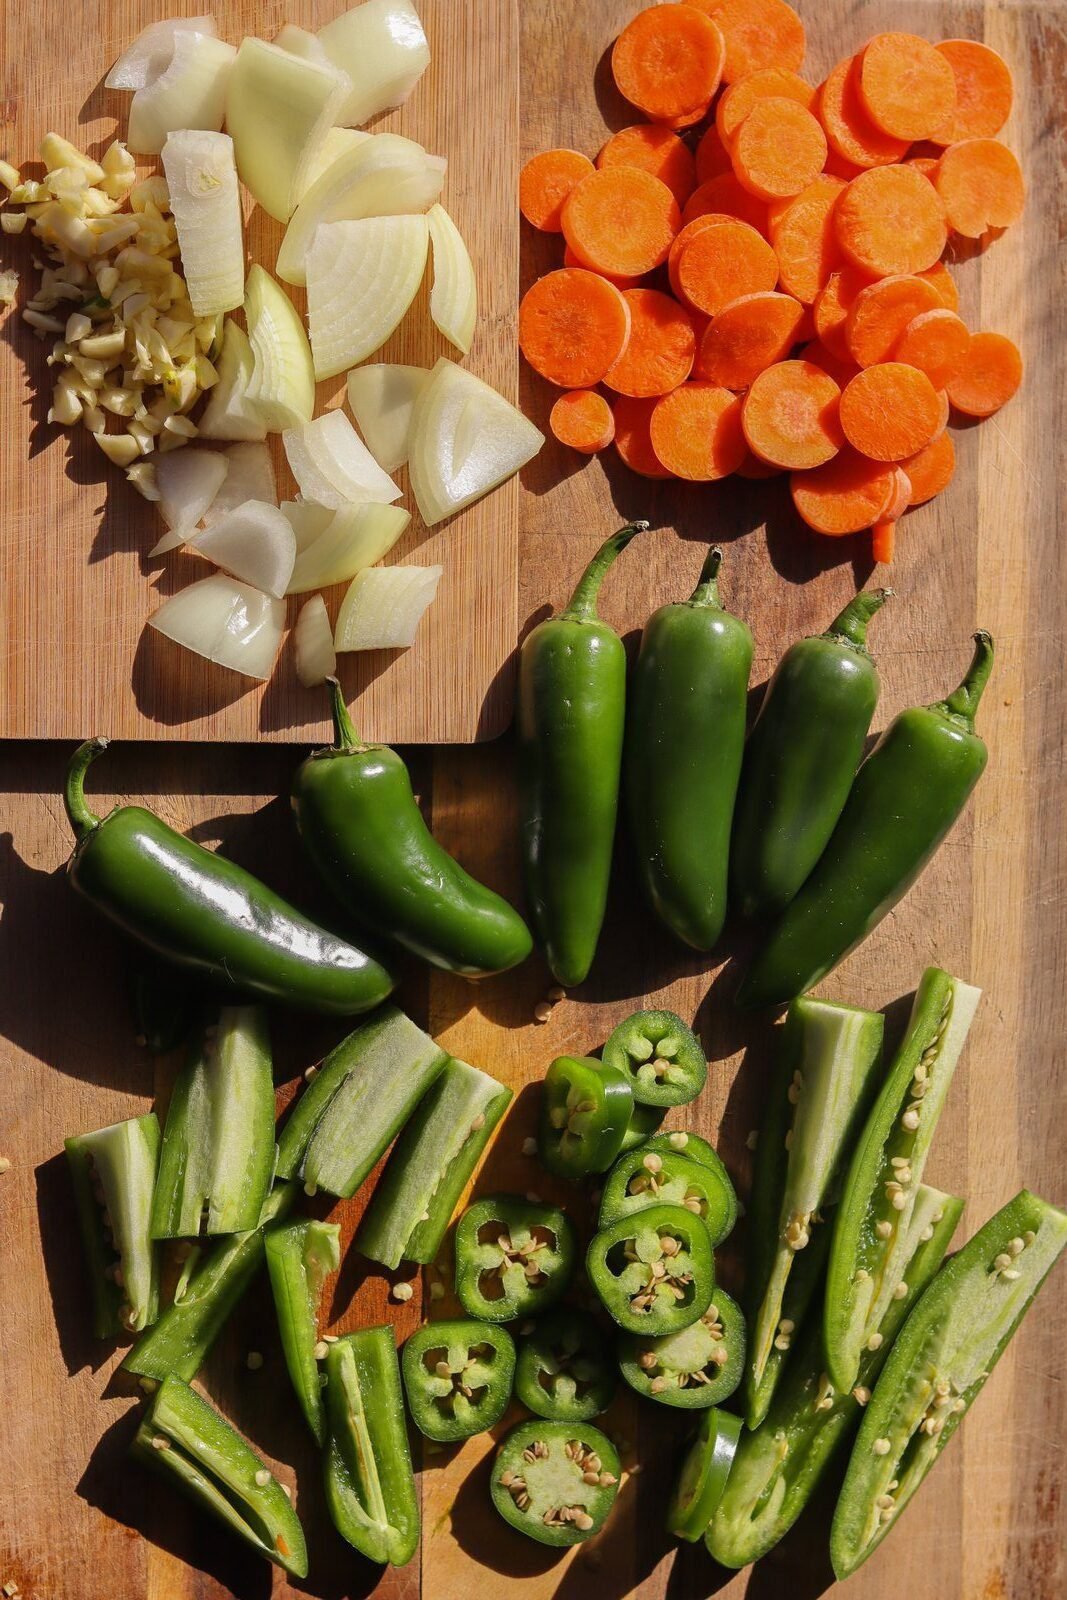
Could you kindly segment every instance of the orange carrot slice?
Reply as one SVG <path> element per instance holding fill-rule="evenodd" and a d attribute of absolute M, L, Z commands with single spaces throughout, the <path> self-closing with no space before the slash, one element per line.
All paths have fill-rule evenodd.
<path fill-rule="evenodd" d="M 931 44 L 917 35 L 901 32 L 887 32 L 876 35 L 869 41 L 860 58 L 859 91 L 867 114 L 878 128 L 891 137 L 909 141 L 925 139 L 945 124 L 954 111 L 956 102 L 956 80 L 949 61 Z"/>
<path fill-rule="evenodd" d="M 769 221 L 771 242 L 778 257 L 781 287 L 804 304 L 812 305 L 841 258 L 833 220 L 835 206 L 846 185 L 840 179 L 822 174 L 780 211 L 772 211 Z"/>
<path fill-rule="evenodd" d="M 745 119 L 758 101 L 772 97 L 790 99 L 810 110 L 815 97 L 815 88 L 796 73 L 780 67 L 774 66 L 754 71 L 739 79 L 723 92 L 716 107 L 716 126 L 722 146 L 728 147 Z"/>
<path fill-rule="evenodd" d="M 955 471 L 956 457 L 954 444 L 951 435 L 946 432 L 942 434 L 921 451 L 901 463 L 901 467 L 908 477 L 910 487 L 909 505 L 914 506 L 927 502 L 941 492 L 951 481 Z"/>
<path fill-rule="evenodd" d="M 612 53 L 612 73 L 621 95 L 653 120 L 683 117 L 707 106 L 720 84 L 726 48 L 719 28 L 704 11 L 688 4 L 655 5 L 638 13 L 617 38 Z"/>
<path fill-rule="evenodd" d="M 730 148 L 735 172 L 742 185 L 760 198 L 771 201 L 798 195 L 813 182 L 821 171 L 827 153 L 826 134 L 813 114 L 794 100 L 777 97 L 758 101 L 741 124 Z"/>
<path fill-rule="evenodd" d="M 658 119 L 659 124 L 670 130 L 681 132 L 703 121 L 711 110 L 712 100 L 710 99 L 693 111 L 677 117 Z"/>
<path fill-rule="evenodd" d="M 1014 153 L 997 140 L 981 138 L 965 140 L 949 146 L 942 155 L 933 182 L 943 202 L 949 226 L 964 237 L 978 238 L 990 228 L 1005 228 L 1019 219 L 1025 204 L 1025 182 Z"/>
<path fill-rule="evenodd" d="M 685 204 L 696 185 L 694 158 L 688 147 L 677 135 L 659 124 L 639 124 L 619 131 L 606 142 L 596 159 L 597 168 L 621 166 L 648 171 L 667 185 L 680 207 Z"/>
<path fill-rule="evenodd" d="M 938 262 L 918 275 L 935 286 L 944 308 L 958 313 L 960 301 L 959 292 L 955 282 L 944 262 Z"/>
<path fill-rule="evenodd" d="M 848 58 L 835 67 L 820 89 L 815 108 L 824 128 L 830 148 L 840 158 L 860 168 L 865 169 L 900 161 L 908 151 L 908 141 L 895 139 L 881 131 L 868 116 L 860 96 L 858 82 L 860 64 L 858 58 Z"/>
<path fill-rule="evenodd" d="M 731 84 L 747 74 L 765 67 L 778 67 L 798 71 L 803 62 L 806 44 L 803 23 L 795 10 L 783 0 L 692 0 L 721 28 L 726 48 L 723 76 L 725 82 Z"/>
<path fill-rule="evenodd" d="M 592 455 L 605 449 L 612 442 L 615 432 L 615 423 L 611 409 L 604 397 L 592 389 L 571 390 L 558 398 L 552 408 L 549 420 L 550 430 L 559 442 L 584 454 Z"/>
<path fill-rule="evenodd" d="M 538 279 L 525 294 L 519 308 L 519 346 L 530 365 L 545 378 L 563 388 L 587 388 L 599 382 L 626 348 L 630 327 L 630 310 L 620 290 L 600 276 L 580 269 L 562 269 Z"/>
<path fill-rule="evenodd" d="M 863 369 L 842 391 L 840 403 L 840 425 L 845 437 L 853 447 L 874 460 L 895 463 L 915 454 L 933 440 L 940 427 L 941 405 L 937 391 L 925 374 L 900 362 L 886 362 Z"/>
<path fill-rule="evenodd" d="M 816 532 L 835 537 L 853 534 L 871 526 L 881 518 L 892 497 L 895 486 L 894 468 L 871 460 L 846 447 L 830 461 L 812 471 L 793 473 L 790 484 L 791 495 L 796 509 L 804 522 Z"/>
<path fill-rule="evenodd" d="M 674 475 L 689 481 L 714 481 L 730 475 L 746 456 L 746 446 L 740 423 L 741 402 L 728 390 L 710 383 L 687 382 L 659 400 L 652 413 L 650 428 L 652 445 L 659 460 Z"/>
<path fill-rule="evenodd" d="M 1023 377 L 1022 356 L 1013 341 L 1001 334 L 983 332 L 972 336 L 965 359 L 956 375 L 946 387 L 950 402 L 956 410 L 966 415 L 983 418 L 992 415 L 1017 393 Z"/>
<path fill-rule="evenodd" d="M 595 170 L 572 190 L 562 210 L 562 229 L 568 245 L 588 269 L 619 276 L 641 276 L 665 261 L 672 241 L 681 224 L 680 210 L 668 186 L 647 172 L 625 166 Z"/>
<path fill-rule="evenodd" d="M 811 469 L 829 460 L 841 446 L 842 434 L 838 419 L 839 387 L 821 368 L 803 359 L 778 363 L 756 377 L 745 398 L 742 410 L 743 429 L 749 446 L 755 454 L 774 465 L 792 469 Z"/>
<path fill-rule="evenodd" d="M 963 322 L 955 313 L 941 307 L 917 314 L 900 336 L 893 352 L 894 358 L 925 372 L 937 390 L 943 390 L 961 368 L 968 353 L 971 335 Z"/>
<path fill-rule="evenodd" d="M 615 444 L 622 461 L 633 471 L 647 478 L 668 478 L 674 475 L 660 462 L 652 446 L 650 427 L 652 414 L 659 400 L 653 398 L 633 398 L 621 396 L 614 402 Z"/>
<path fill-rule="evenodd" d="M 695 372 L 698 378 L 737 392 L 748 388 L 761 371 L 784 359 L 797 341 L 803 314 L 802 306 L 790 296 L 772 292 L 745 295 L 724 306 L 707 327 L 701 342 Z"/>
<path fill-rule="evenodd" d="M 710 180 L 723 174 L 732 174 L 732 166 L 729 154 L 723 144 L 716 126 L 712 124 L 703 135 L 697 147 L 695 155 L 697 185 L 702 185 Z"/>
<path fill-rule="evenodd" d="M 908 325 L 922 313 L 941 308 L 941 302 L 936 288 L 925 279 L 910 275 L 896 275 L 871 284 L 858 293 L 847 314 L 845 338 L 849 352 L 859 366 L 866 367 L 888 360 Z"/>
<path fill-rule="evenodd" d="M 665 394 L 686 380 L 692 369 L 696 353 L 696 336 L 690 316 L 671 296 L 651 288 L 636 288 L 623 293 L 630 312 L 631 329 L 626 351 L 604 376 L 605 385 L 619 393 L 632 397 L 651 397 Z"/>
<path fill-rule="evenodd" d="M 604 273 L 597 274 L 604 277 L 620 289 L 627 289 L 639 286 L 642 281 L 643 275 L 630 277 Z M 574 253 L 570 246 L 565 244 L 563 259 L 563 267 L 588 270 Z"/>
<path fill-rule="evenodd" d="M 884 519 L 874 524 L 872 531 L 872 558 L 878 564 L 889 564 L 894 560 L 896 520 Z"/>
<path fill-rule="evenodd" d="M 772 248 L 755 229 L 740 221 L 716 223 L 693 234 L 676 258 L 673 278 L 680 296 L 688 306 L 713 317 L 727 304 L 743 295 L 774 289 L 778 278 L 778 263 Z"/>
<path fill-rule="evenodd" d="M 768 230 L 767 205 L 743 187 L 731 170 L 703 183 L 692 194 L 683 211 L 682 220 L 684 225 L 704 215 L 726 214 L 745 222 L 766 237 Z"/>
<path fill-rule="evenodd" d="M 869 275 L 850 265 L 845 265 L 830 274 L 825 286 L 817 296 L 813 308 L 815 332 L 822 344 L 840 361 L 853 364 L 847 338 L 847 321 L 849 313 L 858 295 L 872 283 Z"/>
<path fill-rule="evenodd" d="M 522 168 L 519 181 L 519 204 L 522 215 L 535 227 L 543 231 L 557 233 L 562 232 L 561 213 L 564 202 L 575 187 L 594 170 L 592 162 L 582 153 L 571 149 L 552 149 L 534 156 Z"/>
<path fill-rule="evenodd" d="M 850 183 L 836 205 L 835 220 L 838 241 L 850 261 L 873 276 L 918 273 L 932 266 L 942 254 L 948 236 L 944 207 L 935 187 L 911 166 L 892 165 L 866 170 Z"/>
<path fill-rule="evenodd" d="M 836 152 L 828 136 L 828 152 L 824 170 L 827 175 L 841 178 L 844 182 L 849 182 L 861 172 L 864 168 L 843 157 Z M 818 95 L 812 108 L 822 121 L 820 100 Z"/>
<path fill-rule="evenodd" d="M 946 145 L 966 138 L 995 136 L 1007 121 L 1013 102 L 1013 84 L 1010 70 L 1001 56 L 989 46 L 974 40 L 952 39 L 940 42 L 935 48 L 947 59 L 954 75 L 956 88 L 956 109 L 944 126 L 929 136 L 937 143 Z"/>

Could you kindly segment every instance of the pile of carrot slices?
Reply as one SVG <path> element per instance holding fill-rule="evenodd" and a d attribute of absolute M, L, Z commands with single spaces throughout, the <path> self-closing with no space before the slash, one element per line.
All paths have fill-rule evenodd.
<path fill-rule="evenodd" d="M 802 21 L 786 0 L 675 0 L 639 12 L 613 45 L 612 68 L 619 92 L 647 119 L 612 135 L 593 162 L 579 151 L 558 148 L 533 157 L 520 174 L 520 209 L 530 225 L 565 239 L 563 266 L 535 282 L 520 303 L 519 339 L 529 365 L 563 392 L 551 411 L 551 429 L 562 444 L 591 456 L 613 444 L 626 465 L 644 476 L 702 481 L 790 473 L 795 508 L 812 530 L 835 537 L 873 528 L 876 560 L 892 559 L 895 523 L 908 508 L 930 500 L 950 483 L 956 463 L 949 414 L 986 418 L 1012 398 L 1022 380 L 1022 358 L 1013 342 L 997 332 L 970 332 L 959 315 L 959 295 L 944 258 L 956 238 L 984 241 L 1020 218 L 1025 185 L 1017 158 L 997 137 L 1012 110 L 1012 78 L 1004 60 L 984 43 L 961 39 L 934 44 L 904 31 L 878 34 L 815 87 L 800 76 L 806 46 Z"/>

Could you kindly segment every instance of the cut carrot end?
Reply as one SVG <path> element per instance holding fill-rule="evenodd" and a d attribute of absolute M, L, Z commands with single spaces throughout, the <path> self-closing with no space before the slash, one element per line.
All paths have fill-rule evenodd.
<path fill-rule="evenodd" d="M 887 519 L 874 524 L 872 531 L 872 555 L 875 562 L 879 564 L 890 564 L 894 556 L 896 521 Z"/>
<path fill-rule="evenodd" d="M 549 422 L 551 432 L 559 442 L 584 454 L 595 454 L 610 446 L 615 434 L 614 417 L 608 402 L 595 391 L 586 389 L 569 391 L 558 398 L 551 411 Z"/>

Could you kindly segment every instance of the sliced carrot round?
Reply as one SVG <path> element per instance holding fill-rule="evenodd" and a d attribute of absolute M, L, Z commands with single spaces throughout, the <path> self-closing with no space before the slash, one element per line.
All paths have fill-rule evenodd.
<path fill-rule="evenodd" d="M 783 0 L 693 0 L 721 29 L 725 42 L 726 52 L 723 73 L 724 82 L 731 84 L 747 74 L 765 67 L 778 67 L 798 71 L 803 62 L 806 42 L 803 24 L 796 11 Z"/>
<path fill-rule="evenodd" d="M 657 398 L 635 398 L 620 396 L 613 405 L 615 429 L 615 444 L 622 461 L 633 471 L 647 478 L 668 478 L 674 475 L 661 463 L 653 448 L 650 430 L 651 416 L 658 402 Z"/>
<path fill-rule="evenodd" d="M 644 275 L 631 277 L 617 275 L 605 273 L 598 273 L 617 287 L 623 290 L 639 286 L 642 281 Z M 565 244 L 563 259 L 563 267 L 588 270 L 574 253 L 570 246 Z"/>
<path fill-rule="evenodd" d="M 947 237 L 944 206 L 935 187 L 913 168 L 900 164 L 866 170 L 851 182 L 836 204 L 835 221 L 838 240 L 849 261 L 874 276 L 918 273 L 932 266 L 942 255 Z"/>
<path fill-rule="evenodd" d="M 896 275 L 868 285 L 858 293 L 847 315 L 845 338 L 849 352 L 859 366 L 866 367 L 883 362 L 890 358 L 899 339 L 910 323 L 922 313 L 940 308 L 941 304 L 937 289 L 925 279 L 910 275 Z"/>
<path fill-rule="evenodd" d="M 681 224 L 680 210 L 669 188 L 648 172 L 628 167 L 611 167 L 595 171 L 576 186 L 563 206 L 562 231 L 575 256 L 592 270 L 619 276 L 640 276 L 662 263 Z"/>
<path fill-rule="evenodd" d="M 727 389 L 705 382 L 687 382 L 659 400 L 652 413 L 650 428 L 653 448 L 661 463 L 676 476 L 691 481 L 715 481 L 732 473 L 747 454 L 740 422 L 740 400 Z"/>
<path fill-rule="evenodd" d="M 648 171 L 668 187 L 679 205 L 684 206 L 696 184 L 694 158 L 687 145 L 677 135 L 661 125 L 645 123 L 620 130 L 607 141 L 597 157 L 596 166 L 600 168 L 619 166 Z"/>
<path fill-rule="evenodd" d="M 745 295 L 724 306 L 707 327 L 701 341 L 695 372 L 698 378 L 735 391 L 745 390 L 763 370 L 785 358 L 796 342 L 804 310 L 791 296 L 772 292 Z"/>
<path fill-rule="evenodd" d="M 942 305 L 949 310 L 958 312 L 960 301 L 959 293 L 956 283 L 944 262 L 938 262 L 918 275 L 933 285 L 937 291 Z"/>
<path fill-rule="evenodd" d="M 869 41 L 860 58 L 859 88 L 865 109 L 876 126 L 891 137 L 911 141 L 925 139 L 945 123 L 954 111 L 956 102 L 956 82 L 950 63 L 932 44 L 917 35 L 901 32 L 887 32 L 876 35 Z"/>
<path fill-rule="evenodd" d="M 695 153 L 696 177 L 697 184 L 701 185 L 718 176 L 728 173 L 732 175 L 732 166 L 729 154 L 723 144 L 716 126 L 712 124 L 702 136 Z"/>
<path fill-rule="evenodd" d="M 943 390 L 961 368 L 967 355 L 971 336 L 963 321 L 954 313 L 941 306 L 916 315 L 900 336 L 893 352 L 894 358 L 925 372 L 937 390 Z"/>
<path fill-rule="evenodd" d="M 739 79 L 726 89 L 719 99 L 716 109 L 716 126 L 722 145 L 728 147 L 745 119 L 758 101 L 769 98 L 783 98 L 792 100 L 810 110 L 815 96 L 815 88 L 796 73 L 780 67 L 774 66 L 754 71 Z"/>
<path fill-rule="evenodd" d="M 1014 153 L 999 141 L 983 138 L 965 140 L 948 147 L 942 156 L 933 182 L 943 202 L 949 226 L 964 237 L 978 238 L 990 228 L 1005 228 L 1019 219 L 1025 204 L 1025 185 L 1022 173 Z"/>
<path fill-rule="evenodd" d="M 871 526 L 881 517 L 893 494 L 895 483 L 894 469 L 845 448 L 829 462 L 810 471 L 793 473 L 790 486 L 793 503 L 804 522 L 816 532 L 835 537 L 853 534 Z"/>
<path fill-rule="evenodd" d="M 742 418 L 746 441 L 755 454 L 774 465 L 792 469 L 811 469 L 830 459 L 842 445 L 842 434 L 838 419 L 839 387 L 821 368 L 806 360 L 793 360 L 770 366 L 754 380 L 743 403 Z"/>
<path fill-rule="evenodd" d="M 847 58 L 834 68 L 821 87 L 815 108 L 824 128 L 830 148 L 841 159 L 863 169 L 900 161 L 908 150 L 908 141 L 896 139 L 886 134 L 872 122 L 862 103 L 858 83 L 860 63 L 857 58 Z"/>
<path fill-rule="evenodd" d="M 519 308 L 519 345 L 526 359 L 536 372 L 563 388 L 587 388 L 599 382 L 625 350 L 630 328 L 630 311 L 621 291 L 601 276 L 581 269 L 562 269 L 538 279 L 525 294 Z"/>
<path fill-rule="evenodd" d="M 614 439 L 615 427 L 613 414 L 605 398 L 594 390 L 583 389 L 569 391 L 558 398 L 552 408 L 549 420 L 550 430 L 559 442 L 582 453 L 592 455 L 606 448 Z"/>
<path fill-rule="evenodd" d="M 909 505 L 915 506 L 926 502 L 944 490 L 951 481 L 955 471 L 956 457 L 954 444 L 951 435 L 946 432 L 939 436 L 921 451 L 901 463 L 910 485 Z"/>
<path fill-rule="evenodd" d="M 686 204 L 682 216 L 683 224 L 687 224 L 701 216 L 724 213 L 745 222 L 766 237 L 768 226 L 766 203 L 745 189 L 731 170 L 703 183 L 693 193 Z"/>
<path fill-rule="evenodd" d="M 535 227 L 543 231 L 557 233 L 562 232 L 561 211 L 564 203 L 574 188 L 594 170 L 592 162 L 582 152 L 561 148 L 546 151 L 532 157 L 522 168 L 519 181 L 519 204 L 522 215 Z"/>
<path fill-rule="evenodd" d="M 688 4 L 655 5 L 638 13 L 617 38 L 612 53 L 612 72 L 620 94 L 654 120 L 678 118 L 708 105 L 720 82 L 725 54 L 724 39 L 718 27 L 703 10 Z"/>
<path fill-rule="evenodd" d="M 735 173 L 743 186 L 758 197 L 770 201 L 798 195 L 813 182 L 821 171 L 827 152 L 826 136 L 815 116 L 796 101 L 779 97 L 757 101 L 740 127 L 730 147 Z"/>
<path fill-rule="evenodd" d="M 688 306 L 714 317 L 727 304 L 743 295 L 775 289 L 778 277 L 778 260 L 769 244 L 755 229 L 739 220 L 714 224 L 693 235 L 675 259 L 674 276 L 678 292 Z"/>
<path fill-rule="evenodd" d="M 937 435 L 941 418 L 941 404 L 937 391 L 925 374 L 900 362 L 886 362 L 863 369 L 842 391 L 840 403 L 840 426 L 851 446 L 873 460 L 896 463 L 924 448 Z"/>
<path fill-rule="evenodd" d="M 630 311 L 631 329 L 625 352 L 603 377 L 605 385 L 619 393 L 633 397 L 662 396 L 686 380 L 692 369 L 696 353 L 696 337 L 690 316 L 671 296 L 651 288 L 636 288 L 623 293 Z"/>
<path fill-rule="evenodd" d="M 837 201 L 846 186 L 842 180 L 822 174 L 776 214 L 772 214 L 769 222 L 771 242 L 778 257 L 781 287 L 805 304 L 813 304 L 841 257 L 833 218 Z"/>
<path fill-rule="evenodd" d="M 974 40 L 952 39 L 940 42 L 935 48 L 946 58 L 953 72 L 956 86 L 956 102 L 954 112 L 945 125 L 929 136 L 938 144 L 947 144 L 973 137 L 993 137 L 1001 130 L 1010 115 L 1013 99 L 1013 84 L 1010 70 L 1001 56 L 989 46 Z"/>
<path fill-rule="evenodd" d="M 831 273 L 825 285 L 816 298 L 813 309 L 815 331 L 822 344 L 839 360 L 851 363 L 851 354 L 847 339 L 847 322 L 850 311 L 858 295 L 872 283 L 869 275 L 850 265 L 846 265 Z"/>
<path fill-rule="evenodd" d="M 842 358 L 833 353 L 817 340 L 814 340 L 799 350 L 799 358 L 811 362 L 829 375 L 842 391 L 861 368 L 846 355 Z"/>
<path fill-rule="evenodd" d="M 984 332 L 972 335 L 967 353 L 958 372 L 946 387 L 951 406 L 968 416 L 987 417 L 997 411 L 1017 392 L 1023 377 L 1023 358 L 1014 342 L 1002 334 Z"/>

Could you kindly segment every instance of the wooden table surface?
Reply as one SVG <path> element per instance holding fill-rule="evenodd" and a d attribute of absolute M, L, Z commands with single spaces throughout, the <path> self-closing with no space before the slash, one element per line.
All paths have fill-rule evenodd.
<path fill-rule="evenodd" d="M 296 1417 L 263 1285 L 246 1299 L 203 1373 L 207 1391 L 294 1487 L 315 1562 L 307 1582 L 291 1585 L 125 1458 L 138 1408 L 109 1348 L 93 1343 L 62 1155 L 62 1137 L 141 1110 L 171 1082 L 175 1061 L 150 1062 L 133 1042 L 123 1000 L 124 952 L 62 881 L 69 841 L 58 795 L 68 746 L 0 745 L 2 950 L 0 1151 L 12 1164 L 0 1181 L 3 1314 L 0 1359 L 0 1577 L 41 1600 L 252 1600 L 305 1594 L 330 1600 L 376 1592 L 389 1600 L 585 1600 L 815 1597 L 830 1585 L 823 1520 L 814 1513 L 757 1569 L 734 1578 L 715 1569 L 699 1548 L 674 1552 L 661 1523 L 685 1425 L 671 1414 L 623 1400 L 608 1418 L 631 1470 L 606 1534 L 563 1562 L 512 1536 L 487 1507 L 486 1438 L 421 1460 L 425 1541 L 409 1568 L 380 1577 L 324 1523 L 316 1460 Z M 984 988 L 984 998 L 937 1137 L 930 1180 L 967 1196 L 961 1239 L 1025 1183 L 1065 1204 L 1065 912 L 1063 606 L 1067 569 L 1058 471 L 1064 420 L 1060 355 L 1064 10 L 1051 4 L 825 3 L 809 8 L 813 78 L 882 25 L 987 38 L 1011 59 L 1020 91 L 1007 137 L 1023 155 L 1033 195 L 1025 222 L 959 273 L 967 318 L 1017 336 L 1029 362 L 1025 393 L 991 423 L 957 434 L 961 471 L 948 494 L 904 523 L 892 607 L 879 619 L 877 641 L 884 686 L 877 727 L 904 704 L 935 698 L 959 677 L 976 623 L 996 633 L 999 662 L 981 717 L 991 765 L 964 819 L 909 897 L 820 992 L 887 1011 L 895 1032 L 923 968 L 934 961 Z M 656 603 L 689 591 L 708 536 L 729 539 L 724 596 L 754 627 L 757 684 L 792 637 L 820 628 L 870 567 L 862 540 L 818 543 L 796 528 L 776 484 L 670 491 L 548 451 L 524 477 L 520 618 L 534 619 L 559 601 L 590 549 L 622 517 L 649 514 L 655 529 L 621 561 L 604 599 L 607 615 L 631 635 Z M 729 937 L 711 964 L 674 949 L 626 886 L 622 870 L 593 978 L 539 1026 L 531 1016 L 549 981 L 539 963 L 476 987 L 438 976 L 409 978 L 402 999 L 449 1046 L 516 1087 L 516 1103 L 488 1160 L 483 1182 L 562 1195 L 520 1151 L 534 1118 L 534 1083 L 556 1052 L 595 1048 L 620 1015 L 652 998 L 696 1019 L 712 1065 L 707 1088 L 686 1119 L 716 1142 L 743 1193 L 766 1080 L 770 1023 L 738 1018 L 730 1005 L 740 941 Z M 1067 1275 L 1061 1267 L 904 1524 L 848 1587 L 853 1600 L 1062 1600 L 1067 1576 L 1064 1470 Z M 317 901 L 299 865 L 284 797 L 299 751 L 276 747 L 116 745 L 94 771 L 101 798 L 143 797 L 175 825 L 233 854 L 315 909 Z M 619 0 L 525 0 L 522 9 L 523 150 L 570 142 L 593 151 L 620 112 L 605 83 L 602 52 L 634 7 Z M 417 754 L 413 767 L 437 835 L 498 889 L 518 893 L 511 747 L 508 742 Z M 391 1317 L 401 1338 L 418 1324 L 420 1293 L 402 1309 L 386 1298 L 392 1281 L 349 1254 L 326 1302 L 334 1331 Z M 283 1098 L 340 1030 L 280 1016 L 273 1033 Z M 556 256 L 528 239 L 523 270 L 531 274 Z M 738 1231 L 721 1264 L 726 1286 L 736 1286 Z M 524 401 L 536 417 L 548 397 L 528 381 Z M 361 1206 L 337 1207 L 348 1235 Z M 262 1370 L 245 1368 L 249 1349 L 263 1351 Z"/>

